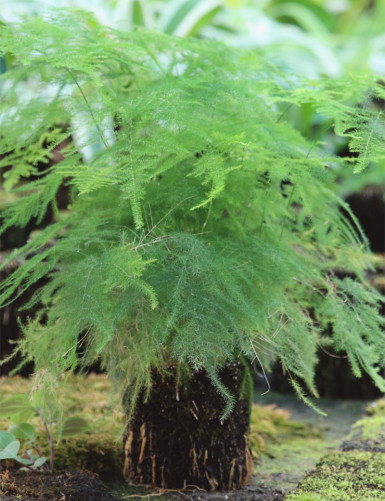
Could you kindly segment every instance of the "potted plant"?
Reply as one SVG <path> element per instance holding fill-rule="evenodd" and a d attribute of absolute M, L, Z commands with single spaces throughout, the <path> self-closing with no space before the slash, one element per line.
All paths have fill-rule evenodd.
<path fill-rule="evenodd" d="M 44 19 L 29 19 L 18 25 L 1 27 L 1 52 L 13 55 L 13 67 L 2 78 L 2 100 L 0 112 L 0 154 L 7 189 L 18 196 L 4 211 L 1 232 L 12 226 L 26 226 L 32 217 L 39 222 L 52 207 L 56 219 L 8 257 L 23 257 L 23 264 L 1 283 L 0 303 L 4 306 L 44 278 L 41 288 L 25 306 L 39 309 L 23 328 L 24 335 L 18 346 L 26 362 L 33 359 L 39 386 L 45 391 L 65 373 L 85 369 L 97 359 L 121 392 L 126 410 L 125 472 L 131 480 L 173 488 L 193 484 L 213 489 L 240 487 L 248 478 L 250 461 L 246 436 L 250 387 L 247 359 L 254 360 L 264 369 L 273 357 L 279 358 L 296 391 L 309 403 L 304 388 L 316 396 L 313 378 L 317 346 L 325 342 L 321 330 L 332 323 L 334 347 L 346 351 L 356 376 L 366 370 L 381 390 L 385 385 L 377 370 L 384 360 L 385 343 L 378 311 L 379 295 L 363 281 L 363 270 L 371 264 L 364 237 L 348 207 L 334 194 L 334 169 L 337 164 L 353 160 L 357 171 L 382 157 L 383 115 L 355 105 L 370 91 L 377 96 L 384 91 L 372 81 L 306 82 L 277 70 L 257 54 L 234 49 L 215 42 L 181 39 L 144 30 L 125 33 L 99 26 L 89 14 L 59 12 Z M 323 145 L 308 141 L 286 119 L 287 108 L 311 102 L 318 112 L 333 117 L 336 133 L 348 137 L 359 158 L 348 159 L 333 157 Z M 63 183 L 71 191 L 71 200 L 65 212 L 57 210 L 56 195 Z M 48 162 L 55 147 L 67 140 L 58 163 Z M 338 267 L 358 277 L 338 279 L 333 272 Z M 35 164 L 44 160 L 48 166 L 45 172 L 36 171 Z M 30 94 L 22 93 L 28 81 Z"/>

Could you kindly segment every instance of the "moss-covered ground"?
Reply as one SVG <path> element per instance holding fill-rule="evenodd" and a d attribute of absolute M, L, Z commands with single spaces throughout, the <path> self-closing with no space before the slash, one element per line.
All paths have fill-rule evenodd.
<path fill-rule="evenodd" d="M 326 456 L 306 478 L 294 492 L 285 497 L 285 501 L 354 501 L 385 500 L 385 453 L 354 450 L 352 451 L 338 451 Z"/>
<path fill-rule="evenodd" d="M 374 452 L 385 452 L 385 399 L 381 399 L 372 403 L 367 407 L 365 416 L 357 421 L 341 446 L 342 450 L 350 450 L 354 449 L 367 450 Z"/>
<path fill-rule="evenodd" d="M 328 413 L 328 417 L 319 416 L 300 403 L 296 397 L 281 396 L 272 393 L 263 398 L 257 397 L 258 405 L 253 404 L 249 438 L 255 460 L 255 474 L 248 487 L 248 491 L 226 499 L 280 499 L 291 490 L 308 474 L 297 490 L 286 495 L 287 501 L 306 501 L 358 499 L 385 499 L 385 492 L 381 490 L 385 484 L 385 451 L 379 451 L 380 443 L 385 444 L 385 401 L 379 401 L 368 408 L 371 415 L 362 420 L 358 420 L 364 410 L 363 403 L 340 401 L 323 401 L 320 406 Z M 146 489 L 137 489 L 124 482 L 121 476 L 122 466 L 122 448 L 123 416 L 116 402 L 110 401 L 111 385 L 105 376 L 92 374 L 88 377 L 78 376 L 70 378 L 66 387 L 59 393 L 64 412 L 64 417 L 79 416 L 87 420 L 91 430 L 55 443 L 55 469 L 73 468 L 89 470 L 98 474 L 110 487 L 111 492 L 119 499 L 146 499 L 167 501 L 176 495 L 171 492 L 156 492 Z M 0 378 L 0 400 L 15 394 L 27 392 L 30 384 L 27 379 L 15 378 Z M 39 434 L 38 446 L 48 455 L 48 447 L 41 423 L 37 417 L 31 420 Z M 0 419 L 0 429 L 9 429 L 11 423 L 9 419 Z M 345 435 L 344 450 L 333 452 Z M 181 499 L 198 499 L 183 492 Z M 53 423 L 50 428 L 57 435 L 57 424 Z M 354 421 L 358 422 L 347 437 L 348 432 Z M 321 484 L 327 485 L 328 491 L 322 491 Z M 364 497 L 368 491 L 372 497 Z M 358 442 L 361 448 L 355 449 Z M 377 445 L 377 452 L 372 448 Z M 317 467 L 309 474 L 317 463 Z"/>
<path fill-rule="evenodd" d="M 322 399 L 317 403 L 325 414 L 318 414 L 299 400 L 296 396 L 287 394 L 283 395 L 271 392 L 262 397 L 257 394 L 255 398 L 265 408 L 274 401 L 292 417 L 279 427 L 279 433 L 276 440 L 270 440 L 268 449 L 257 464 L 255 474 L 251 482 L 268 487 L 278 487 L 285 493 L 295 488 L 305 475 L 310 472 L 321 458 L 339 446 L 343 439 L 348 433 L 355 421 L 361 417 L 365 410 L 365 403 L 357 401 Z"/>
<path fill-rule="evenodd" d="M 385 400 L 381 399 L 368 406 L 364 417 L 356 422 L 338 450 L 324 457 L 317 465 L 314 470 L 301 481 L 297 489 L 284 498 L 287 501 L 366 501 L 385 500 Z"/>

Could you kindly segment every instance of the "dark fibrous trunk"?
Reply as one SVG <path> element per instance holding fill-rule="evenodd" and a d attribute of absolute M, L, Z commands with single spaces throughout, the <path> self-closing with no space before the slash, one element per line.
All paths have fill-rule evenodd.
<path fill-rule="evenodd" d="M 224 400 L 213 386 L 206 373 L 202 371 L 194 373 L 188 382 L 177 384 L 174 372 L 166 376 L 154 373 L 152 390 L 149 399 L 145 402 L 143 394 L 139 399 L 135 414 L 127 429 L 124 452 L 125 456 L 124 475 L 134 483 L 149 484 L 163 488 L 181 488 L 192 485 L 210 490 L 237 489 L 244 485 L 250 474 L 252 465 L 247 436 L 249 421 L 249 396 L 247 391 L 242 391 L 246 378 L 244 365 L 239 362 L 228 364 L 219 374 L 222 381 L 237 399 L 235 407 L 229 417 L 222 422 L 221 415 L 224 409 Z"/>

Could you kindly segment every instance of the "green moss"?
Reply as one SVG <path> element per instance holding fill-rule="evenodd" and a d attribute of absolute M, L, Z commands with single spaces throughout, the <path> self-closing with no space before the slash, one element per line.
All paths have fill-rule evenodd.
<path fill-rule="evenodd" d="M 257 461 L 255 469 L 255 481 L 270 487 L 276 487 L 278 477 L 280 487 L 287 489 L 293 488 L 303 476 L 304 472 L 309 471 L 325 453 L 329 445 L 323 436 L 322 429 L 307 424 L 291 420 L 289 411 L 278 409 L 273 405 L 267 406 L 254 405 L 252 410 L 250 432 L 250 441 L 254 457 Z"/>
<path fill-rule="evenodd" d="M 117 478 L 122 470 L 122 435 L 124 423 L 123 414 L 110 399 L 111 385 L 106 376 L 92 374 L 88 376 L 73 376 L 68 379 L 67 385 L 63 387 L 57 397 L 61 404 L 64 418 L 71 416 L 82 416 L 90 425 L 91 431 L 60 440 L 55 447 L 55 469 L 76 468 L 87 469 L 99 474 L 103 478 Z M 293 445 L 295 451 L 299 450 L 310 437 L 315 438 L 320 436 L 320 431 L 307 425 L 290 420 L 290 413 L 272 406 L 252 405 L 249 438 L 254 458 L 259 459 L 263 453 L 279 458 L 284 457 L 282 450 L 295 438 Z M 12 378 L 1 378 L 0 400 L 18 393 L 27 393 L 30 388 L 30 380 L 16 376 Z M 40 418 L 36 417 L 30 421 L 38 431 L 38 444 L 44 454 L 48 454 L 47 441 Z M 0 429 L 8 429 L 12 423 L 10 419 L 0 419 Z M 52 425 L 53 433 L 57 432 L 57 425 Z"/>
<path fill-rule="evenodd" d="M 366 410 L 366 416 L 356 422 L 353 426 L 351 432 L 347 438 L 347 441 L 352 443 L 355 449 L 363 448 L 368 449 L 375 447 L 384 447 L 385 439 L 385 399 L 381 399 L 369 405 Z"/>
<path fill-rule="evenodd" d="M 328 456 L 321 461 L 313 472 L 305 478 L 296 491 L 285 497 L 285 501 L 316 501 L 320 500 L 339 501 L 385 500 L 385 454 L 363 451 L 354 451 L 346 452 L 338 451 Z"/>
<path fill-rule="evenodd" d="M 360 420 L 354 425 L 353 430 L 353 434 L 358 431 L 360 436 L 361 440 L 374 440 L 375 438 L 376 442 L 380 442 L 385 443 L 385 416 L 379 415 L 375 415 L 371 417 L 366 417 Z"/>
<path fill-rule="evenodd" d="M 276 409 L 274 405 L 265 406 L 253 405 L 251 409 L 250 420 L 249 440 L 254 459 L 258 459 L 267 449 L 267 441 L 276 440 L 278 436 L 280 427 L 284 425 L 289 418 L 289 412 L 280 409 Z"/>
<path fill-rule="evenodd" d="M 257 405 L 253 405 L 251 411 L 249 439 L 254 458 L 257 459 L 264 453 L 271 453 L 271 448 L 285 440 L 291 441 L 302 437 L 306 439 L 320 437 L 322 433 L 320 429 L 301 422 L 291 420 L 289 411 L 277 408 L 274 404 L 265 406 Z"/>
<path fill-rule="evenodd" d="M 319 459 L 325 454 L 327 448 L 327 444 L 321 438 L 308 438 L 286 439 L 269 447 L 269 453 L 263 456 L 256 468 L 256 481 L 270 487 L 277 487 L 277 479 L 279 479 L 279 487 L 286 489 L 291 489 L 296 486 L 303 476 L 305 472 L 310 470 Z"/>
<path fill-rule="evenodd" d="M 111 385 L 106 376 L 92 374 L 87 377 L 81 376 L 72 376 L 56 396 L 62 407 L 64 417 L 80 416 L 88 421 L 91 431 L 66 438 L 55 444 L 55 469 L 78 468 L 93 471 L 106 481 L 115 480 L 113 488 L 116 497 L 138 494 L 145 495 L 152 492 L 134 488 L 119 480 L 122 470 L 122 435 L 124 423 L 123 416 L 115 402 L 110 401 Z M 282 450 L 282 443 L 288 447 L 290 440 L 296 441 L 295 451 L 301 450 L 311 437 L 319 437 L 320 431 L 307 425 L 290 420 L 290 413 L 271 405 L 267 406 L 253 405 L 251 413 L 250 434 L 250 441 L 254 457 L 259 459 L 262 454 L 273 456 L 281 462 L 279 467 L 284 467 L 285 456 Z M 0 386 L 0 400 L 18 393 L 27 393 L 30 389 L 30 381 L 16 376 L 11 378 L 2 378 Z M 35 417 L 31 421 L 38 431 L 38 445 L 44 454 L 48 455 L 48 446 L 45 434 L 39 418 Z M 10 419 L 0 419 L 0 429 L 9 429 L 12 423 Z M 152 495 L 151 499 L 165 500 L 164 494 L 157 498 Z M 51 429 L 57 433 L 57 424 L 51 424 Z"/>
<path fill-rule="evenodd" d="M 376 415 L 380 415 L 385 416 L 385 398 L 380 399 L 373 402 L 367 406 L 366 411 L 367 415 L 371 416 Z"/>

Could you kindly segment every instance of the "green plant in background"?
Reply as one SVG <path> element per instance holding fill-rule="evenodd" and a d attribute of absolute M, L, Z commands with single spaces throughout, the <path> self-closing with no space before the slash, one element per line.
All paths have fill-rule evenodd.
<path fill-rule="evenodd" d="M 50 428 L 42 412 L 38 406 L 31 404 L 24 394 L 19 394 L 0 401 L 0 418 L 10 418 L 15 422 L 8 431 L 0 430 L 0 460 L 12 460 L 23 465 L 24 468 L 34 471 L 47 470 L 52 472 L 54 467 L 54 439 Z M 64 420 L 61 425 L 59 432 L 59 437 L 63 438 L 77 434 L 89 430 L 89 426 L 85 420 L 79 417 L 71 417 Z M 44 427 L 49 448 L 50 455 L 49 460 L 49 467 L 46 462 L 49 459 L 43 455 L 36 444 L 37 434 L 34 426 L 28 422 L 34 415 L 38 415 Z M 21 447 L 21 443 L 23 443 L 23 452 L 20 451 Z"/>
<path fill-rule="evenodd" d="M 333 2 L 326 0 L 265 0 L 257 2 L 250 0 L 141 0 L 58 0 L 56 7 L 76 7 L 92 12 L 101 23 L 123 30 L 129 30 L 139 26 L 181 36 L 196 36 L 223 40 L 232 45 L 256 48 L 282 68 L 316 78 L 322 75 L 335 77 L 354 72 L 369 71 L 379 75 L 383 73 L 385 54 L 385 40 L 383 32 L 383 22 L 385 5 L 382 1 L 356 0 Z M 1 17 L 7 22 L 17 21 L 21 15 L 39 15 L 52 5 L 48 0 L 20 0 L 10 3 L 5 0 L 0 0 Z"/>
<path fill-rule="evenodd" d="M 72 6 L 92 12 L 101 23 L 124 30 L 130 30 L 140 27 L 154 29 L 170 34 L 222 40 L 231 45 L 256 49 L 272 62 L 287 71 L 318 78 L 323 75 L 335 78 L 342 75 L 370 73 L 382 76 L 385 59 L 385 42 L 382 19 L 385 15 L 385 3 L 378 1 L 362 0 L 352 0 L 344 2 L 332 2 L 325 0 L 265 0 L 257 3 L 249 0 L 152 0 L 103 0 L 83 1 L 61 0 L 55 5 L 62 7 Z M 316 140 L 324 139 L 336 153 L 347 146 L 346 141 L 334 135 L 332 122 L 316 112 L 308 102 L 299 109 L 292 108 L 290 112 L 301 131 Z M 339 195 L 344 196 L 372 183 L 379 185 L 385 183 L 382 166 L 373 166 L 360 176 L 350 177 L 348 168 L 339 171 L 340 184 Z M 11 4 L 0 0 L 1 14 L 5 21 L 14 21 L 24 14 L 37 15 L 51 6 L 48 0 L 20 0 Z M 103 146 L 100 142 L 92 147 L 79 148 L 85 158 L 90 158 Z M 0 73 L 11 64 L 10 54 L 0 60 Z M 71 118 L 80 127 L 83 120 L 75 115 Z"/>
<path fill-rule="evenodd" d="M 96 0 L 90 1 L 86 0 L 77 2 L 70 0 L 60 0 L 55 7 L 69 8 L 80 8 L 92 12 L 101 23 L 124 30 L 129 30 L 139 26 L 152 29 L 157 29 L 163 32 L 180 36 L 189 36 L 199 34 L 203 26 L 215 24 L 216 15 L 225 9 L 228 2 L 224 0 L 174 0 L 170 2 L 151 0 Z M 23 0 L 10 4 L 4 1 L 0 0 L 1 15 L 5 21 L 12 22 L 19 20 L 21 15 L 38 15 L 53 6 L 46 0 Z"/>

